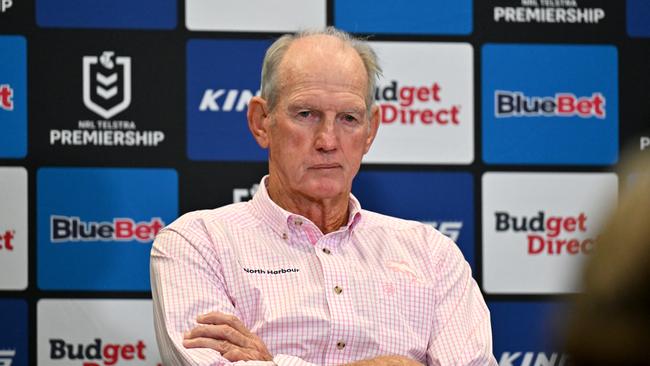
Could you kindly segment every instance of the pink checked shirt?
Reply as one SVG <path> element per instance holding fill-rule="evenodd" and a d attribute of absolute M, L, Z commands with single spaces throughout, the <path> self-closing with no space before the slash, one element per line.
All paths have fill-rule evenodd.
<path fill-rule="evenodd" d="M 347 226 L 325 235 L 307 218 L 287 212 L 270 200 L 263 181 L 253 199 L 212 210 L 196 211 L 184 215 L 159 233 L 152 248 L 151 273 L 156 333 L 164 365 L 223 365 L 231 364 L 212 349 L 185 349 L 182 344 L 183 333 L 197 326 L 196 315 L 217 311 L 234 314 L 253 332 L 260 336 L 274 356 L 273 362 L 249 361 L 247 365 L 338 365 L 382 355 L 404 355 L 427 365 L 497 365 L 492 353 L 489 313 L 469 267 L 455 244 L 430 226 L 362 210 L 354 196 L 350 197 L 350 216 Z"/>

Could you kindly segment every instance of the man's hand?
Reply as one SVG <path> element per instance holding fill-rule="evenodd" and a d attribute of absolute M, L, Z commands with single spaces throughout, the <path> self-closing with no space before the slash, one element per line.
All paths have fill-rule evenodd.
<path fill-rule="evenodd" d="M 392 355 L 388 355 L 386 356 L 380 356 L 375 358 L 353 362 L 344 366 L 421 366 L 423 365 L 416 361 L 404 356 Z"/>
<path fill-rule="evenodd" d="M 213 312 L 196 317 L 199 325 L 184 335 L 183 346 L 187 348 L 209 348 L 217 351 L 225 358 L 230 361 L 247 361 L 252 360 L 271 361 L 273 357 L 268 351 L 266 346 L 258 336 L 250 332 L 236 316 L 217 312 Z"/>

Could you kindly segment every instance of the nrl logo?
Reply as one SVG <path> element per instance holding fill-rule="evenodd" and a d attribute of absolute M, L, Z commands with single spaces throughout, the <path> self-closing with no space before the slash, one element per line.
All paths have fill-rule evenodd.
<path fill-rule="evenodd" d="M 104 51 L 99 57 L 95 56 L 83 56 L 83 101 L 85 106 L 89 109 L 105 119 L 109 119 L 129 107 L 131 100 L 131 57 L 114 57 L 114 51 Z"/>

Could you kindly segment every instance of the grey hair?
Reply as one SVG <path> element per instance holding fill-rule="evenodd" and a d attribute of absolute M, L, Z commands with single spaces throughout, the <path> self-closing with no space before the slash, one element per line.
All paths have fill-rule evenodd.
<path fill-rule="evenodd" d="M 311 36 L 322 35 L 333 36 L 354 49 L 360 57 L 364 65 L 366 71 L 368 83 L 366 96 L 365 100 L 368 111 L 369 111 L 374 102 L 374 97 L 377 78 L 381 75 L 382 71 L 376 54 L 372 48 L 362 39 L 353 36 L 346 32 L 342 31 L 330 26 L 322 30 L 305 30 L 295 34 L 285 34 L 275 41 L 267 50 L 263 61 L 261 79 L 261 97 L 265 99 L 268 103 L 269 109 L 273 110 L 277 103 L 278 99 L 278 70 L 281 63 L 286 52 L 295 40 Z"/>

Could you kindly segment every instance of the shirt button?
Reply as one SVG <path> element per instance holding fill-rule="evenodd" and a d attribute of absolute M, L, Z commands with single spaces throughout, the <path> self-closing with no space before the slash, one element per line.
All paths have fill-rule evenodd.
<path fill-rule="evenodd" d="M 344 341 L 338 341 L 336 345 L 339 350 L 343 350 L 344 349 L 346 345 Z"/>
<path fill-rule="evenodd" d="M 341 294 L 343 290 L 340 286 L 336 285 L 338 286 L 333 287 L 335 288 L 333 289 L 336 294 Z"/>
<path fill-rule="evenodd" d="M 323 248 L 322 250 L 324 253 L 329 255 L 330 253 L 331 255 L 331 251 L 327 248 Z"/>
<path fill-rule="evenodd" d="M 304 222 L 300 219 L 296 219 L 295 221 L 294 219 L 294 224 L 298 226 L 301 226 L 303 223 Z"/>
<path fill-rule="evenodd" d="M 288 237 L 287 233 L 282 233 L 282 239 L 287 240 L 288 238 Z"/>

